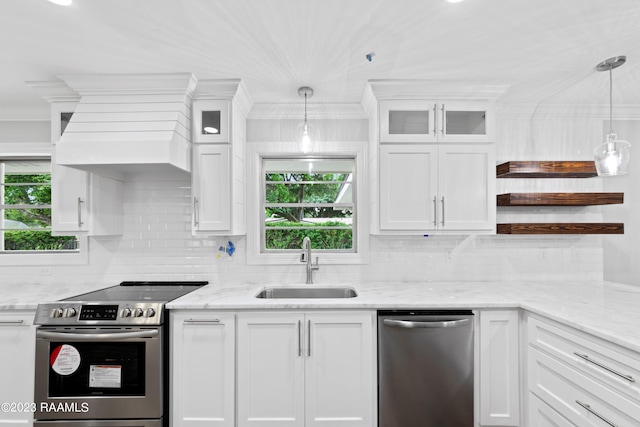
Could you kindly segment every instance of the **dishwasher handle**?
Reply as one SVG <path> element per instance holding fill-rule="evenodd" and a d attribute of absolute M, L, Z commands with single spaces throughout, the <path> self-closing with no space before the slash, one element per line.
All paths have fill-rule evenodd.
<path fill-rule="evenodd" d="M 470 319 L 449 320 L 443 321 L 410 321 L 402 320 L 384 319 L 383 322 L 385 326 L 392 327 L 412 329 L 413 328 L 446 328 L 462 326 L 470 324 Z"/>

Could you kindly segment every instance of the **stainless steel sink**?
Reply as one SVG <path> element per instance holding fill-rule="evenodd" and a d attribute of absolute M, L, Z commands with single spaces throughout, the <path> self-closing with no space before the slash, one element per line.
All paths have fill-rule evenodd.
<path fill-rule="evenodd" d="M 312 298 L 321 299 L 352 298 L 357 297 L 357 293 L 354 289 L 346 287 L 272 287 L 261 290 L 256 296 L 256 298 L 273 299 L 295 299 Z"/>

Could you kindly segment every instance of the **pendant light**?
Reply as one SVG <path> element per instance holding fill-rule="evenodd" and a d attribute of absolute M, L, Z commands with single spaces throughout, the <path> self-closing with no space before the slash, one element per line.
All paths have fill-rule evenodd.
<path fill-rule="evenodd" d="M 308 153 L 312 150 L 313 146 L 313 142 L 311 138 L 311 128 L 308 122 L 307 117 L 307 99 L 313 97 L 313 89 L 309 87 L 303 86 L 298 89 L 298 95 L 304 98 L 304 122 L 301 129 L 301 137 L 300 144 L 302 153 Z"/>
<path fill-rule="evenodd" d="M 594 158 L 597 172 L 599 176 L 610 176 L 627 174 L 630 155 L 631 144 L 627 141 L 617 139 L 617 135 L 613 132 L 613 95 L 612 70 L 622 65 L 626 62 L 626 56 L 618 56 L 607 59 L 596 66 L 596 71 L 609 71 L 610 86 L 609 95 L 610 111 L 609 118 L 609 132 L 606 136 L 605 142 L 597 146 L 594 150 Z"/>

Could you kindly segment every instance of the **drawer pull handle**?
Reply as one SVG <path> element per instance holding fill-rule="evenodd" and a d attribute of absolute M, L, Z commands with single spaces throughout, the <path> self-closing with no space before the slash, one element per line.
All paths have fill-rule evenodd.
<path fill-rule="evenodd" d="M 603 421 L 613 427 L 617 427 L 617 425 L 613 423 L 595 411 L 590 407 L 590 405 L 583 403 L 578 400 L 575 402 L 591 413 L 602 420 Z"/>
<path fill-rule="evenodd" d="M 218 319 L 212 319 L 208 320 L 204 319 L 200 320 L 201 319 L 187 319 L 182 323 L 186 324 L 203 325 L 217 324 L 215 325 L 222 324 L 224 324 Z"/>
<path fill-rule="evenodd" d="M 581 358 L 586 361 L 596 365 L 630 382 L 635 382 L 635 380 L 632 376 L 623 374 L 618 372 L 617 371 L 602 364 L 590 358 L 588 355 L 579 353 L 578 352 L 574 352 L 574 356 L 575 355 Z"/>
<path fill-rule="evenodd" d="M 19 319 L 21 320 L 4 321 L 0 321 L 0 326 L 5 325 L 21 325 L 25 323 L 24 320 Z"/>

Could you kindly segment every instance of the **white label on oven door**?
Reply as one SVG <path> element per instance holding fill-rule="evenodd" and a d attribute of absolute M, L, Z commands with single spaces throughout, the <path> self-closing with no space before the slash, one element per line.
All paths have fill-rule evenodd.
<path fill-rule="evenodd" d="M 55 373 L 61 375 L 70 375 L 77 371 L 80 364 L 80 354 L 76 348 L 68 344 L 63 344 L 56 347 L 52 352 L 50 358 L 50 364 Z"/>
<path fill-rule="evenodd" d="M 121 388 L 121 366 L 117 365 L 91 365 L 89 373 L 89 387 L 114 388 Z"/>

